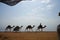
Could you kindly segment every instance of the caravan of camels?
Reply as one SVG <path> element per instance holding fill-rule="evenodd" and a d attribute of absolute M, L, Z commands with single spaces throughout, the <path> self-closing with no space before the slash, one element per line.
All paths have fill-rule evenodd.
<path fill-rule="evenodd" d="M 20 29 L 24 27 L 22 26 L 18 27 L 20 26 L 12 26 L 11 28 L 11 25 L 9 25 L 5 28 L 5 32 L 6 31 L 10 30 L 8 31 L 11 32 L 11 30 L 14 32 L 19 32 L 19 30 L 22 30 Z M 46 26 L 47 25 L 42 26 L 41 22 L 40 24 L 37 28 L 37 30 L 42 31 L 43 31 L 43 30 Z M 36 25 L 30 26 L 32 25 L 29 25 L 24 29 L 28 31 L 31 30 L 32 32 L 32 30 L 35 26 Z M 13 28 L 13 31 L 12 29 Z"/>

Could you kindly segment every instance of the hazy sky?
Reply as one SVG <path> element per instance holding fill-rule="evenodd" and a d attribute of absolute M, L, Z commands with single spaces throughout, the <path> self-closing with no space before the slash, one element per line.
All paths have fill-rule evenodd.
<path fill-rule="evenodd" d="M 21 25 L 25 26 L 21 29 L 24 30 L 25 29 L 27 25 L 31 24 L 32 25 L 36 25 L 36 27 L 32 30 L 36 30 L 38 25 L 41 23 L 43 24 L 41 25 L 47 25 L 47 27 L 43 30 L 48 31 L 56 31 L 58 23 L 59 25 L 60 23 L 60 16 L 59 18 L 58 14 L 60 11 L 60 0 L 34 0 L 30 1 L 23 1 L 14 6 L 9 6 L 3 3 L 0 3 L 0 29 L 5 29 L 6 26 L 10 24 L 11 26 L 15 25 L 16 27 L 16 25 L 21 26 Z"/>

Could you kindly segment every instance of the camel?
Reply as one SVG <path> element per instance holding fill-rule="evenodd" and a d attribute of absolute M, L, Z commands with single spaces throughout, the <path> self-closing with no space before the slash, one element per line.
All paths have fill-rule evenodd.
<path fill-rule="evenodd" d="M 33 30 L 31 29 L 35 27 L 35 25 L 33 25 L 33 27 L 30 25 L 28 25 L 25 30 L 29 30 L 27 29 L 31 30 L 29 29 Z"/>
<path fill-rule="evenodd" d="M 20 26 L 16 26 L 13 30 L 14 32 L 18 32 L 23 26 L 19 27 Z"/>
<path fill-rule="evenodd" d="M 11 33 L 11 29 L 16 26 L 11 27 L 11 25 L 8 25 L 5 30 L 10 30 Z"/>
<path fill-rule="evenodd" d="M 42 32 L 43 30 L 46 26 L 46 25 L 43 27 L 40 22 L 40 25 L 39 25 L 37 30 L 39 30 L 41 29 Z"/>
<path fill-rule="evenodd" d="M 60 13 L 59 11 L 59 15 L 60 17 Z"/>
<path fill-rule="evenodd" d="M 58 39 L 60 40 L 60 23 L 57 27 Z"/>

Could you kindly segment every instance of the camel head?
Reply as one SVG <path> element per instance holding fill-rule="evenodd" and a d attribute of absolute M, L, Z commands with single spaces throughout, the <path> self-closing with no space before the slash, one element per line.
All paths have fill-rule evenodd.
<path fill-rule="evenodd" d="M 15 27 L 14 24 L 13 27 Z"/>
<path fill-rule="evenodd" d="M 59 11 L 59 15 L 60 17 L 60 13 Z"/>
<path fill-rule="evenodd" d="M 48 26 L 44 25 L 44 28 Z"/>
<path fill-rule="evenodd" d="M 35 27 L 35 25 L 32 26 Z"/>
<path fill-rule="evenodd" d="M 21 27 L 23 27 L 22 25 Z"/>

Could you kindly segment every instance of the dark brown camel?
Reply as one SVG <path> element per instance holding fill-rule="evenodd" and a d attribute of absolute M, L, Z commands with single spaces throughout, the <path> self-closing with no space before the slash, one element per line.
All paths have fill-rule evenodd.
<path fill-rule="evenodd" d="M 33 30 L 31 29 L 35 27 L 35 25 L 33 25 L 33 27 L 30 25 L 28 25 L 25 30 L 29 30 L 27 29 L 31 30 L 29 29 Z"/>
<path fill-rule="evenodd" d="M 11 25 L 8 25 L 5 30 L 8 31 L 6 30 L 10 30 L 11 33 L 11 29 L 16 26 L 11 27 Z"/>
<path fill-rule="evenodd" d="M 23 26 L 19 27 L 20 26 L 16 26 L 13 30 L 14 32 L 18 32 Z"/>
<path fill-rule="evenodd" d="M 37 30 L 39 30 L 41 29 L 42 32 L 43 30 L 46 26 L 46 25 L 43 27 L 40 22 L 40 25 L 39 25 Z"/>

